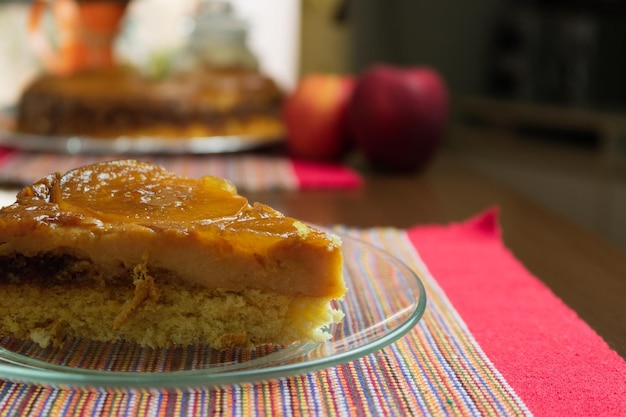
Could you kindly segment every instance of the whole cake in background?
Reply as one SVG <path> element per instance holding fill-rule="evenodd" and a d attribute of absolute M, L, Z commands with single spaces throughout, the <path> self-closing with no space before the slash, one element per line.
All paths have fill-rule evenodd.
<path fill-rule="evenodd" d="M 138 67 L 110 62 L 102 65 L 80 66 L 71 71 L 50 71 L 38 77 L 24 90 L 18 103 L 16 128 L 19 132 L 50 136 L 82 135 L 101 138 L 132 137 L 152 137 L 175 138 L 221 136 L 283 137 L 285 131 L 279 114 L 284 94 L 274 80 L 259 71 L 256 59 L 246 46 L 247 24 L 235 16 L 229 1 L 205 0 L 200 2 L 193 20 L 194 26 L 185 46 L 176 52 L 154 58 L 148 67 Z"/>
<path fill-rule="evenodd" d="M 282 94 L 271 79 L 251 70 L 231 68 L 225 69 L 205 68 L 160 79 L 147 78 L 131 68 L 118 67 L 109 69 L 83 71 L 70 76 L 44 75 L 33 82 L 23 93 L 18 110 L 17 128 L 20 132 L 44 135 L 86 135 L 95 137 L 144 136 L 171 137 L 187 137 L 227 135 L 281 136 L 284 129 L 279 117 Z"/>

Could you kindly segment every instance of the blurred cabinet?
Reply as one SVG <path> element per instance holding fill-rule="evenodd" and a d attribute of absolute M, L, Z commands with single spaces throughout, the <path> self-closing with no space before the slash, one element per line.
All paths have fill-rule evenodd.
<path fill-rule="evenodd" d="M 626 54 L 626 2 L 621 0 L 603 1 L 577 0 L 573 1 L 555 0 L 549 1 L 519 0 L 511 3 L 499 16 L 494 27 L 487 76 L 487 91 L 490 95 L 512 99 L 531 100 L 535 102 L 605 108 L 610 107 L 626 107 Z"/>
<path fill-rule="evenodd" d="M 402 65 L 427 65 L 435 68 L 443 75 L 452 91 L 461 94 L 478 94 L 484 91 L 489 51 L 495 20 L 507 3 L 500 0 L 485 0 L 472 2 L 463 0 L 430 1 L 406 0 L 381 1 L 377 0 L 352 0 L 350 4 L 349 22 L 351 27 L 350 48 L 351 66 L 357 71 L 375 62 L 387 62 Z"/>

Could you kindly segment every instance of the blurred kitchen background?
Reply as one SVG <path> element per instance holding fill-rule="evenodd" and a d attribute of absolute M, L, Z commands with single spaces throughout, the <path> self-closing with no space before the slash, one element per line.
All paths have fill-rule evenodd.
<path fill-rule="evenodd" d="M 304 0 L 302 17 L 301 72 L 334 72 L 357 73 L 373 62 L 387 62 L 404 65 L 427 65 L 436 68 L 445 78 L 452 94 L 452 118 L 446 139 L 445 151 L 454 154 L 470 166 L 510 186 L 589 229 L 626 248 L 626 0 L 585 0 L 537 1 L 483 0 L 477 3 L 458 0 L 397 0 L 385 2 L 374 0 Z"/>
<path fill-rule="evenodd" d="M 237 12 L 250 22 L 249 43 L 264 70 L 289 91 L 303 74 L 325 72 L 354 75 L 376 61 L 404 65 L 427 65 L 436 68 L 447 81 L 452 97 L 452 114 L 444 149 L 470 166 L 514 188 L 585 227 L 626 248 L 626 0 L 573 0 L 569 1 L 491 0 L 472 2 L 461 0 L 262 0 L 232 0 Z M 130 59 L 138 57 L 138 44 L 160 49 L 184 36 L 184 15 L 195 0 L 134 0 L 127 20 L 125 37 L 118 47 Z M 0 0 L 0 105 L 10 105 L 24 85 L 38 69 L 23 35 L 28 1 Z"/>

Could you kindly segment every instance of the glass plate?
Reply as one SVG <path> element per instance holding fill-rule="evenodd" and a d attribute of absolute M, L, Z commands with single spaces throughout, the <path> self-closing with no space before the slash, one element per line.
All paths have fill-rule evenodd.
<path fill-rule="evenodd" d="M 96 138 L 85 136 L 46 136 L 21 133 L 13 131 L 14 119 L 14 109 L 10 108 L 0 109 L 0 145 L 20 150 L 76 154 L 192 154 L 217 154 L 243 152 L 272 146 L 283 142 L 285 138 L 278 136 L 246 135 L 179 138 L 140 137 Z"/>
<path fill-rule="evenodd" d="M 346 314 L 341 323 L 324 330 L 332 333 L 332 339 L 323 343 L 298 343 L 288 346 L 262 346 L 252 350 L 234 349 L 218 351 L 202 346 L 159 349 L 142 348 L 125 342 L 106 343 L 72 340 L 59 347 L 43 349 L 34 343 L 5 337 L 0 339 L 0 378 L 21 382 L 68 387 L 95 388 L 193 388 L 254 381 L 290 376 L 313 371 L 348 362 L 385 347 L 407 333 L 422 317 L 426 304 L 425 290 L 418 276 L 406 265 L 390 254 L 358 239 L 339 233 L 344 242 L 344 275 L 349 291 L 345 298 L 335 305 Z"/>

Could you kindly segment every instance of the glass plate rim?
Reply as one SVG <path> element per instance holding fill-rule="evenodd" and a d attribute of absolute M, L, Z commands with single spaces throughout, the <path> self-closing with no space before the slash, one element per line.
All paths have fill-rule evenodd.
<path fill-rule="evenodd" d="M 284 135 L 224 135 L 193 137 L 167 138 L 151 136 L 134 137 L 98 138 L 85 135 L 41 135 L 17 132 L 6 126 L 7 122 L 3 122 L 0 126 L 0 145 L 18 150 L 48 152 L 68 154 L 91 154 L 95 155 L 108 153 L 136 155 L 151 154 L 175 155 L 194 154 L 202 155 L 236 153 L 254 150 L 273 146 L 284 142 Z M 0 115 L 10 119 L 16 108 L 12 106 L 0 108 Z"/>
<path fill-rule="evenodd" d="M 304 373 L 317 371 L 352 361 L 384 348 L 404 336 L 420 321 L 426 309 L 427 299 L 425 288 L 418 273 L 392 254 L 366 241 L 342 232 L 331 230 L 345 242 L 361 246 L 370 253 L 384 257 L 402 271 L 406 278 L 411 280 L 416 287 L 419 298 L 410 315 L 401 323 L 387 334 L 377 337 L 354 349 L 327 356 L 270 367 L 261 367 L 219 372 L 212 372 L 205 369 L 173 371 L 169 372 L 130 372 L 90 370 L 51 364 L 35 359 L 26 358 L 26 366 L 22 363 L 14 363 L 4 355 L 7 351 L 12 356 L 23 357 L 0 347 L 0 379 L 11 380 L 16 382 L 89 389 L 94 388 L 138 389 L 177 389 L 218 386 L 236 383 L 247 383 L 293 376 Z M 326 343 L 333 344 L 332 340 L 321 343 L 308 343 L 298 344 L 294 347 L 320 346 Z M 47 368 L 37 368 L 36 363 L 40 363 Z M 319 229 L 331 231 L 320 226 Z M 28 363 L 36 365 L 30 367 Z"/>

